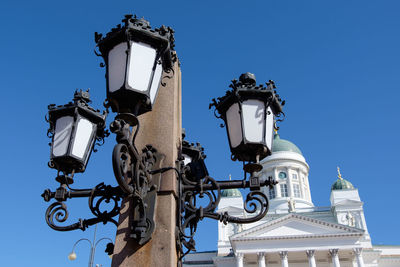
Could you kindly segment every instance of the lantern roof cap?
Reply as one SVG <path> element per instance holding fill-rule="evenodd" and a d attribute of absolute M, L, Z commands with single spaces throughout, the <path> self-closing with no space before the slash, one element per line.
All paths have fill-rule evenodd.
<path fill-rule="evenodd" d="M 59 115 L 64 115 L 68 111 L 77 109 L 82 112 L 86 113 L 89 116 L 93 118 L 97 121 L 98 119 L 102 121 L 106 119 L 107 113 L 105 112 L 101 113 L 101 111 L 92 107 L 88 104 L 92 102 L 90 99 L 89 88 L 85 91 L 81 90 L 76 90 L 74 94 L 73 101 L 63 105 L 58 105 L 52 104 L 48 105 L 50 119 L 55 115 L 56 118 Z"/>
<path fill-rule="evenodd" d="M 223 114 L 228 110 L 233 103 L 242 102 L 247 99 L 257 99 L 267 103 L 272 110 L 275 116 L 280 116 L 282 112 L 282 107 L 285 103 L 276 92 L 276 87 L 274 81 L 270 80 L 264 84 L 266 85 L 261 84 L 257 85 L 255 75 L 249 72 L 240 75 L 239 80 L 233 79 L 229 86 L 232 90 L 226 91 L 225 95 L 216 99 L 212 99 L 212 102 L 209 106 L 210 110 L 214 106 L 220 115 L 224 116 Z M 215 115 L 219 118 L 222 116 Z"/>
<path fill-rule="evenodd" d="M 140 38 L 144 40 L 152 39 L 155 42 L 162 47 L 163 61 L 168 61 L 168 69 L 172 69 L 172 64 L 177 61 L 176 54 L 172 52 L 175 46 L 174 30 L 170 27 L 162 25 L 161 27 L 152 29 L 150 22 L 143 18 L 138 18 L 136 15 L 128 14 L 122 20 L 123 25 L 119 24 L 104 36 L 101 33 L 95 32 L 95 41 L 103 57 L 108 55 L 105 51 L 111 49 L 121 41 L 131 40 L 133 38 Z"/>
<path fill-rule="evenodd" d="M 272 152 L 282 152 L 280 151 L 294 152 L 299 154 L 302 155 L 302 153 L 300 149 L 293 143 L 290 141 L 283 139 L 282 140 L 277 132 L 276 132 L 274 136 L 274 138 L 272 148 Z"/>

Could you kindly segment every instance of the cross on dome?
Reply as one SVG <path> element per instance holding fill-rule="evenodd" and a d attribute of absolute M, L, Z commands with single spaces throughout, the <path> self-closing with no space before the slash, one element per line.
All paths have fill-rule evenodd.
<path fill-rule="evenodd" d="M 340 172 L 340 169 L 337 165 L 338 177 L 339 179 L 343 179 Z"/>

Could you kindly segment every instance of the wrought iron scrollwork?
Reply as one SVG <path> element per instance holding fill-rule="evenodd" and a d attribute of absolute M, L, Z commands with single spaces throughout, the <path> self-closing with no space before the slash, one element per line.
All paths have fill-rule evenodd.
<path fill-rule="evenodd" d="M 111 222 L 116 225 L 117 223 L 113 218 L 119 214 L 119 201 L 123 198 L 124 194 L 119 187 L 115 187 L 107 186 L 102 183 L 91 189 L 78 190 L 80 191 L 66 189 L 66 185 L 64 184 L 54 192 L 47 189 L 45 191 L 42 195 L 45 201 L 50 201 L 53 197 L 58 201 L 51 204 L 46 211 L 45 218 L 48 225 L 53 229 L 59 231 L 69 231 L 79 229 L 84 230 L 89 226 L 100 222 L 104 223 Z M 91 211 L 96 217 L 89 219 L 79 219 L 78 222 L 68 225 L 58 225 L 67 221 L 69 214 L 65 201 L 69 198 L 76 198 L 79 197 L 89 197 L 89 206 Z M 113 207 L 110 211 L 101 211 L 100 207 L 103 202 L 109 203 L 111 200 L 115 203 Z"/>
<path fill-rule="evenodd" d="M 151 171 L 155 168 L 159 168 L 158 163 L 162 157 L 155 148 L 150 145 L 145 146 L 139 155 L 134 142 L 140 126 L 138 119 L 133 114 L 118 114 L 111 126 L 111 131 L 117 135 L 117 140 L 118 144 L 114 147 L 113 154 L 113 167 L 115 176 L 118 183 L 121 188 L 132 200 L 134 208 L 134 219 L 131 226 L 132 230 L 131 236 L 140 244 L 146 243 L 150 239 L 155 226 L 154 217 L 154 208 L 157 189 L 159 185 L 155 180 L 154 182 Z M 130 128 L 136 128 L 135 133 Z"/>
<path fill-rule="evenodd" d="M 205 218 L 209 218 L 217 220 L 225 224 L 230 223 L 242 224 L 255 222 L 261 219 L 267 214 L 269 206 L 268 199 L 265 194 L 260 191 L 261 187 L 266 186 L 273 187 L 277 182 L 270 177 L 261 182 L 257 174 L 258 168 L 254 168 L 248 180 L 246 176 L 243 180 L 223 181 L 218 181 L 209 176 L 206 169 L 200 170 L 192 167 L 204 166 L 198 162 L 202 162 L 205 157 L 203 150 L 199 144 L 195 146 L 183 140 L 183 154 L 190 154 L 192 159 L 192 163 L 185 165 L 181 160 L 181 169 L 179 177 L 180 182 L 179 185 L 179 223 L 178 221 L 179 235 L 178 246 L 180 249 L 180 260 L 191 251 L 195 251 L 195 245 L 194 236 L 196 232 L 198 222 Z M 221 198 L 221 192 L 225 189 L 234 189 L 236 188 L 250 188 L 250 192 L 247 195 L 244 201 L 244 211 L 250 216 L 240 217 L 233 216 L 225 212 L 215 212 L 218 206 Z M 252 169 L 248 167 L 254 164 L 249 164 L 245 169 Z M 207 174 L 200 176 L 197 174 Z"/>
<path fill-rule="evenodd" d="M 163 158 L 153 146 L 147 144 L 139 154 L 135 144 L 135 139 L 140 127 L 137 117 L 129 113 L 122 113 L 117 115 L 115 119 L 110 126 L 110 130 L 116 134 L 117 143 L 114 148 L 112 160 L 115 177 L 119 185 L 115 187 L 101 183 L 91 189 L 73 189 L 69 186 L 73 181 L 73 175 L 59 174 L 56 179 L 60 183 L 60 187 L 53 192 L 49 189 L 45 190 L 42 196 L 47 202 L 54 198 L 58 201 L 53 203 L 48 207 L 45 217 L 47 224 L 53 229 L 59 231 L 69 231 L 79 229 L 84 230 L 89 226 L 100 222 L 104 224 L 111 222 L 117 226 L 117 220 L 114 218 L 120 214 L 120 202 L 123 198 L 127 198 L 133 205 L 134 218 L 131 224 L 132 232 L 130 236 L 135 239 L 141 245 L 145 243 L 150 239 L 155 227 L 154 218 L 154 210 L 156 199 L 157 188 L 159 187 L 159 179 L 153 179 L 154 170 L 159 169 Z M 89 207 L 94 217 L 89 219 L 78 219 L 78 222 L 68 225 L 63 225 L 67 221 L 69 214 L 65 201 L 69 198 L 86 197 L 89 199 Z M 108 204 L 109 209 L 104 209 L 104 203 Z M 103 131 L 106 133 L 102 137 L 108 136 L 107 131 Z"/>
<path fill-rule="evenodd" d="M 260 191 L 250 191 L 247 195 L 244 202 L 244 209 L 246 213 L 254 216 L 246 217 L 238 217 L 229 215 L 227 212 L 221 213 L 216 212 L 221 196 L 221 190 L 225 189 L 242 188 L 250 188 L 250 182 L 245 180 L 225 181 L 217 181 L 210 177 L 206 177 L 200 180 L 195 184 L 189 181 L 182 174 L 181 178 L 180 193 L 180 242 L 187 250 L 185 253 L 181 247 L 181 258 L 191 251 L 195 251 L 195 243 L 193 239 L 197 229 L 197 223 L 204 218 L 209 218 L 217 220 L 225 224 L 230 223 L 237 223 L 242 224 L 255 222 L 261 219 L 267 214 L 269 206 L 268 198 Z M 271 186 L 278 183 L 270 178 L 260 183 L 260 186 Z M 202 200 L 201 204 L 198 204 L 200 198 Z M 185 233 L 185 230 L 188 230 L 190 234 Z"/>
<path fill-rule="evenodd" d="M 167 70 L 166 69 L 165 73 L 170 74 L 172 75 L 165 75 L 163 76 L 160 84 L 164 87 L 166 86 L 166 82 L 164 82 L 164 79 L 172 79 L 175 74 L 175 72 L 173 68 L 171 68 Z M 176 62 L 176 59 L 175 60 Z"/>
<path fill-rule="evenodd" d="M 76 229 L 76 224 L 68 226 L 57 226 L 54 222 L 54 218 L 57 222 L 61 223 L 65 222 L 68 219 L 69 215 L 66 204 L 62 202 L 54 202 L 54 203 L 50 205 L 46 211 L 46 215 L 45 216 L 47 224 L 53 229 L 55 230 L 62 231 L 68 231 L 70 228 L 72 231 L 72 228 Z"/>
<path fill-rule="evenodd" d="M 117 187 L 111 187 L 110 185 L 106 185 L 103 183 L 101 183 L 94 188 L 93 187 L 91 194 L 89 198 L 89 207 L 92 213 L 104 224 L 108 222 L 112 222 L 113 224 L 117 226 L 117 221 L 112 218 L 119 215 L 120 209 L 119 202 L 122 198 L 121 190 Z M 102 211 L 100 207 L 103 202 L 108 203 L 113 203 L 113 207 L 110 211 L 106 210 Z"/>

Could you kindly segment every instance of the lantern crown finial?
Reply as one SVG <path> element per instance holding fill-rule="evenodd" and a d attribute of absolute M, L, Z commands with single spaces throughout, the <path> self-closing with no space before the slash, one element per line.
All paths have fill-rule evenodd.
<path fill-rule="evenodd" d="M 130 20 L 132 23 L 143 27 L 146 28 L 151 28 L 150 23 L 148 20 L 144 19 L 144 17 L 140 18 L 135 18 Z"/>
<path fill-rule="evenodd" d="M 74 94 L 74 99 L 73 97 L 74 102 L 78 102 L 82 101 L 86 103 L 91 103 L 89 91 L 89 89 L 85 90 L 87 91 L 80 90 L 76 90 Z"/>
<path fill-rule="evenodd" d="M 247 73 L 241 74 L 241 77 L 240 75 L 239 80 L 242 84 L 247 85 L 254 86 L 256 83 L 256 79 L 255 75 L 249 72 L 245 72 Z"/>
<path fill-rule="evenodd" d="M 127 14 L 123 17 L 125 17 L 122 21 L 125 25 L 125 27 L 129 27 L 129 25 L 130 23 L 138 26 L 143 26 L 141 27 L 146 28 L 150 29 L 151 28 L 150 24 L 151 23 L 147 20 L 143 18 L 145 17 L 139 18 L 135 15 L 129 14 Z"/>

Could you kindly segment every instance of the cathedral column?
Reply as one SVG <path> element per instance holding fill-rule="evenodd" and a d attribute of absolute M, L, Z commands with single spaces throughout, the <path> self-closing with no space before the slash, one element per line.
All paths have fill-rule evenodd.
<path fill-rule="evenodd" d="M 309 267 L 316 267 L 315 256 L 315 250 L 307 250 L 306 252 L 308 259 L 309 263 Z"/>
<path fill-rule="evenodd" d="M 295 169 L 297 170 L 298 180 L 300 188 L 301 193 L 302 193 L 301 197 L 305 199 L 306 199 L 306 196 L 305 196 L 303 188 L 304 188 L 304 184 L 302 179 L 303 175 L 301 170 L 299 169 Z"/>
<path fill-rule="evenodd" d="M 257 253 L 258 259 L 258 266 L 261 267 L 266 267 L 265 258 L 265 253 L 263 252 L 259 252 L 261 253 Z"/>
<path fill-rule="evenodd" d="M 275 188 L 275 193 L 277 198 L 281 197 L 280 185 L 278 184 L 274 186 Z M 273 169 L 274 177 L 274 178 L 277 182 L 279 179 L 277 169 L 275 166 Z"/>
<path fill-rule="evenodd" d="M 338 254 L 338 249 L 330 249 L 329 252 L 332 258 L 333 267 L 340 267 L 340 264 Z"/>
<path fill-rule="evenodd" d="M 291 178 L 292 173 L 291 173 L 289 168 L 287 166 L 286 171 L 287 175 L 286 182 L 288 190 L 288 196 L 290 197 L 294 197 L 293 187 L 292 182 L 292 176 Z"/>
<path fill-rule="evenodd" d="M 236 265 L 237 267 L 241 267 L 245 266 L 243 264 L 243 260 L 244 256 L 243 253 L 236 253 Z"/>
<path fill-rule="evenodd" d="M 281 256 L 282 267 L 288 267 L 288 252 L 286 251 L 283 251 L 279 252 L 280 258 Z"/>
<path fill-rule="evenodd" d="M 355 247 L 354 252 L 356 256 L 357 261 L 357 265 L 358 267 L 362 267 L 366 266 L 364 264 L 363 258 L 361 252 L 362 252 L 362 248 L 356 248 Z"/>

